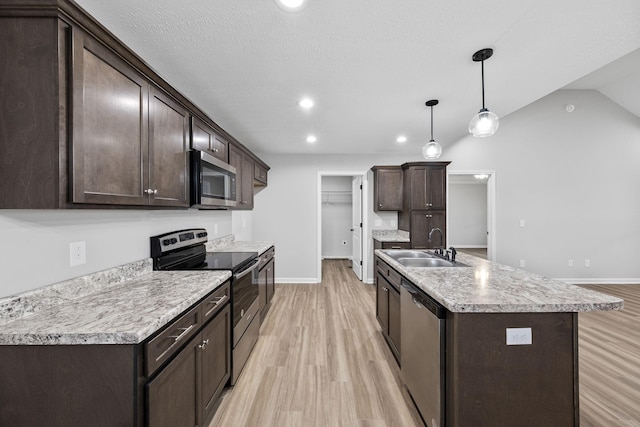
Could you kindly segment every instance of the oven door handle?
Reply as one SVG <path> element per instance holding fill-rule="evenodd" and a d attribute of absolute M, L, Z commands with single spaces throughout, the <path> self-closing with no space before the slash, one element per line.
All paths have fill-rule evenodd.
<path fill-rule="evenodd" d="M 238 280 L 253 272 L 254 270 L 258 268 L 260 262 L 260 258 L 256 258 L 252 265 L 249 267 L 234 275 L 233 276 L 233 281 Z"/>

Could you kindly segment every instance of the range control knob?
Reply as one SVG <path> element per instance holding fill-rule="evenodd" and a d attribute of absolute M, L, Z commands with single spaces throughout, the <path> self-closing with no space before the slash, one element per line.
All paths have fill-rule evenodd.
<path fill-rule="evenodd" d="M 171 239 L 165 239 L 162 241 L 163 245 L 165 245 L 166 246 L 171 244 Z"/>
<path fill-rule="evenodd" d="M 170 243 L 173 244 L 177 243 L 178 242 L 177 238 L 172 238 L 171 240 L 170 238 Z"/>

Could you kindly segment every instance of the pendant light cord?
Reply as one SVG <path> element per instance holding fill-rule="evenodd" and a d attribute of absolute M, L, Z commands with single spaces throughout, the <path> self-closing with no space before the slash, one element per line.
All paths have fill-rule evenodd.
<path fill-rule="evenodd" d="M 433 138 L 433 106 L 430 107 L 431 111 L 431 141 L 435 140 Z"/>
<path fill-rule="evenodd" d="M 483 111 L 485 108 L 485 99 L 484 80 L 484 60 L 482 60 L 481 62 L 481 66 L 482 84 L 482 105 Z"/>

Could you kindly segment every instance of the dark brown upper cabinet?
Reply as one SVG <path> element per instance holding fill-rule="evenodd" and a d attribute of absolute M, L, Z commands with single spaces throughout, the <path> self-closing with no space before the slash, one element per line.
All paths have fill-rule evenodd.
<path fill-rule="evenodd" d="M 372 170 L 374 174 L 374 211 L 401 211 L 403 208 L 403 172 L 401 166 L 374 166 Z"/>
<path fill-rule="evenodd" d="M 205 150 L 227 162 L 229 144 L 234 144 L 246 158 L 248 181 L 264 189 L 268 167 L 240 143 L 213 122 L 206 114 L 163 79 L 144 61 L 83 10 L 70 0 L 46 1 L 6 0 L 0 7 L 0 52 L 7 58 L 13 58 L 0 71 L 0 91 L 4 95 L 0 107 L 0 121 L 3 125 L 0 140 L 0 209 L 33 209 L 127 207 L 149 208 L 154 207 L 185 208 L 189 206 L 188 150 L 191 146 L 191 130 L 195 130 L 198 148 L 202 138 Z M 244 210 L 253 208 L 252 188 L 242 199 Z M 266 174 L 253 170 L 257 162 Z M 198 118 L 191 129 L 191 115 Z"/>
<path fill-rule="evenodd" d="M 188 207 L 188 170 L 187 155 L 189 143 L 189 113 L 185 108 L 153 86 L 147 80 L 98 41 L 76 29 L 73 35 L 73 71 L 72 75 L 73 117 L 71 132 L 72 149 L 71 156 L 73 196 L 72 202 L 94 204 Z"/>
<path fill-rule="evenodd" d="M 415 162 L 402 164 L 403 178 L 403 208 L 398 217 L 398 228 L 410 232 L 411 248 L 417 249 L 434 248 L 440 247 L 440 236 L 438 232 L 433 235 L 432 242 L 428 242 L 428 234 L 434 228 L 441 228 L 443 235 L 442 246 L 446 245 L 446 185 L 447 167 L 450 162 Z"/>
<path fill-rule="evenodd" d="M 191 126 L 192 138 L 192 147 L 193 149 L 206 152 L 225 162 L 229 162 L 228 153 L 228 142 L 215 132 L 214 128 L 197 117 L 193 117 Z"/>

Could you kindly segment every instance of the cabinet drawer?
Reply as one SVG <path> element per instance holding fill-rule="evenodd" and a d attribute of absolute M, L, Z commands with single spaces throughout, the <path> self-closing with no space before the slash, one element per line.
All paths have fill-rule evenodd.
<path fill-rule="evenodd" d="M 400 288 L 401 282 L 401 275 L 386 263 L 380 259 L 376 257 L 376 265 L 377 269 L 380 273 L 390 284 L 394 286 L 398 293 Z"/>
<path fill-rule="evenodd" d="M 145 373 L 148 377 L 160 366 L 174 355 L 181 347 L 185 343 L 197 332 L 201 324 L 201 306 L 198 304 L 177 320 L 172 323 L 158 335 L 150 341 L 144 345 L 145 361 Z"/>
<path fill-rule="evenodd" d="M 203 324 L 218 313 L 230 300 L 230 282 L 228 281 L 204 299 L 200 304 L 203 322 Z"/>
<path fill-rule="evenodd" d="M 410 249 L 410 242 L 382 242 L 382 249 Z"/>

